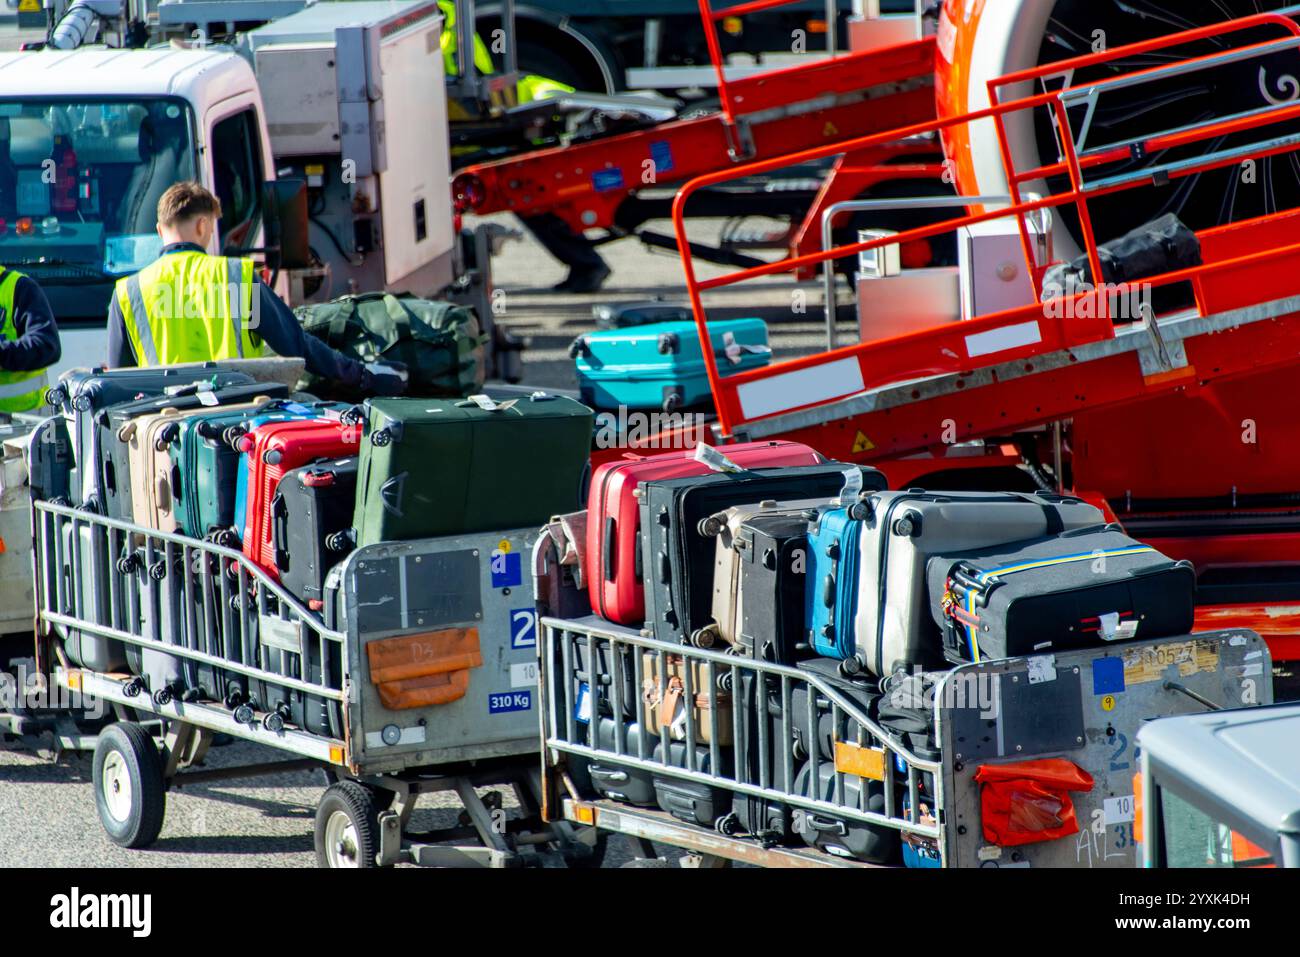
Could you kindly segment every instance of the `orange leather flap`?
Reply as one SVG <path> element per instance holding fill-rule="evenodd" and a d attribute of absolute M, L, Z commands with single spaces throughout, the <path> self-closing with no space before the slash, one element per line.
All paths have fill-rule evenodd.
<path fill-rule="evenodd" d="M 366 646 L 371 681 L 376 685 L 384 705 L 393 710 L 444 703 L 463 697 L 468 685 L 468 670 L 483 664 L 477 628 L 455 628 L 370 641 Z"/>
<path fill-rule="evenodd" d="M 381 702 L 388 710 L 403 710 L 445 704 L 465 697 L 469 682 L 469 670 L 460 670 L 451 672 L 381 683 L 377 687 Z"/>

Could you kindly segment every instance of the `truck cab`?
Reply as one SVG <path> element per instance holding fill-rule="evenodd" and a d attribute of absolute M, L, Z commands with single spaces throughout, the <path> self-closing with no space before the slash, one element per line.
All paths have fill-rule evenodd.
<path fill-rule="evenodd" d="M 177 180 L 196 179 L 217 194 L 224 211 L 211 253 L 252 257 L 264 265 L 262 275 L 290 305 L 386 288 L 433 296 L 457 278 L 459 250 L 448 191 L 450 166 L 445 97 L 430 94 L 445 88 L 439 39 L 442 17 L 436 2 L 319 2 L 216 43 L 202 37 L 127 49 L 96 45 L 0 54 L 0 263 L 30 274 L 45 290 L 60 326 L 64 353 L 52 376 L 68 368 L 103 364 L 106 351 L 106 316 L 115 281 L 151 263 L 162 247 L 156 232 L 156 203 Z"/>
<path fill-rule="evenodd" d="M 1141 759 L 1141 796 L 1143 864 L 1149 867 L 1300 867 L 1300 764 L 1297 760 L 1296 740 L 1300 739 L 1300 705 L 1291 704 L 1174 717 L 1151 722 L 1137 735 Z"/>
<path fill-rule="evenodd" d="M 81 49 L 65 52 L 47 51 L 0 54 L 0 262 L 31 275 L 44 289 L 60 325 L 64 351 L 57 370 L 103 363 L 106 349 L 105 319 L 115 280 L 152 262 L 162 246 L 156 231 L 156 205 L 163 191 L 178 180 L 196 179 L 214 191 L 224 206 L 215 252 L 261 246 L 263 181 L 276 175 L 257 81 L 248 63 L 236 53 L 165 47 L 139 50 Z"/>

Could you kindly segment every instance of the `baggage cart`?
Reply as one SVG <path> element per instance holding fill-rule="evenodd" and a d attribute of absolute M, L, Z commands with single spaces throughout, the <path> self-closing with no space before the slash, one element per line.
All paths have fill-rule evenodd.
<path fill-rule="evenodd" d="M 321 768 L 330 780 L 316 817 L 316 851 L 322 866 L 449 865 L 504 866 L 591 858 L 591 851 L 566 824 L 544 825 L 539 821 L 535 609 L 527 586 L 528 556 L 538 533 L 530 529 L 371 545 L 356 550 L 329 573 L 320 612 L 307 608 L 238 550 L 45 501 L 34 502 L 38 670 L 62 688 L 106 701 L 117 717 L 95 743 L 94 790 L 100 818 L 111 839 L 124 846 L 146 847 L 161 829 L 167 788 L 185 783 L 301 768 Z M 72 630 L 132 649 L 144 669 L 105 672 L 73 665 L 59 636 Z M 465 803 L 464 827 L 418 835 L 402 834 L 420 794 L 451 790 Z M 221 770 L 203 770 L 202 759 L 217 734 L 262 744 L 285 754 L 283 760 Z M 90 604 L 74 584 L 93 563 L 107 568 L 107 594 Z M 508 820 L 497 799 L 474 790 L 495 785 L 511 788 L 519 801 L 523 817 Z M 141 722 L 157 723 L 157 736 Z"/>
<path fill-rule="evenodd" d="M 655 640 L 646 633 L 586 615 L 552 545 L 544 539 L 533 554 L 539 613 L 541 714 L 543 725 L 543 818 L 632 836 L 649 864 L 662 865 L 651 842 L 686 850 L 691 865 L 745 863 L 767 866 L 868 866 L 879 863 L 958 867 L 1135 867 L 1141 835 L 1134 830 L 1137 731 L 1152 718 L 1272 703 L 1271 662 L 1267 646 L 1257 633 L 1236 629 L 965 664 L 939 673 L 931 694 L 915 704 L 933 716 L 933 748 L 892 729 L 825 672 Z M 995 840 L 988 832 L 991 820 L 982 802 L 989 768 L 1019 769 L 1045 759 L 1064 759 L 1092 785 L 1070 794 L 1077 829 L 1061 836 L 1018 844 Z M 665 780 L 731 796 L 733 809 L 761 802 L 787 806 L 795 823 L 791 835 L 746 834 L 735 813 L 723 814 L 708 827 L 688 822 L 642 800 L 639 807 L 595 790 L 621 774 L 624 781 Z M 656 736 L 639 733 L 647 674 L 672 659 L 686 686 L 683 697 L 702 706 L 682 709 L 675 729 L 660 721 Z M 866 829 L 897 832 L 895 851 L 877 862 L 860 861 L 837 849 L 836 838 Z M 718 731 L 722 723 L 739 730 L 746 721 L 761 758 L 730 757 Z M 681 763 L 663 760 L 673 740 L 696 741 Z"/>

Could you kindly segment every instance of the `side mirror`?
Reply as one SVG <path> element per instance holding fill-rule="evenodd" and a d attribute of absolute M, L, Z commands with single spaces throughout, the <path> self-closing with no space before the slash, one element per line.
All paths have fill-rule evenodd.
<path fill-rule="evenodd" d="M 265 182 L 262 187 L 262 206 L 264 219 L 266 260 L 272 270 L 305 268 L 311 264 L 308 231 L 307 185 L 304 179 L 280 179 Z"/>

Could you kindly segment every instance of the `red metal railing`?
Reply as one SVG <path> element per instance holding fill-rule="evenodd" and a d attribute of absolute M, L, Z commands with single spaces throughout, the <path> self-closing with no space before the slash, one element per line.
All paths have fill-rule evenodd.
<path fill-rule="evenodd" d="M 782 362 L 762 369 L 722 377 L 711 349 L 704 348 L 705 363 L 723 432 L 729 436 L 742 423 L 820 405 L 872 388 L 923 376 L 956 372 L 1057 351 L 1114 336 L 1088 203 L 1088 199 L 1139 187 L 1140 182 L 1088 187 L 1083 173 L 1130 156 L 1127 148 L 1078 155 L 1063 97 L 1069 93 L 1131 78 L 1155 79 L 1193 64 L 1209 66 L 1224 53 L 1191 58 L 1086 84 L 999 102 L 995 92 L 1006 85 L 1058 75 L 1139 54 L 1267 26 L 1279 26 L 1300 47 L 1300 25 L 1279 14 L 1260 14 L 1062 61 L 999 78 L 990 84 L 990 107 L 964 115 L 926 122 L 697 177 L 680 188 L 673 206 L 673 219 L 689 296 L 703 343 L 709 340 L 702 293 L 759 277 L 800 270 L 871 249 L 948 234 L 961 227 L 1013 216 L 1018 220 L 1023 252 L 1030 276 L 1038 276 L 1042 265 L 1034 262 L 1027 215 L 1039 209 L 1075 205 L 1096 289 L 1076 294 L 1055 319 L 1044 314 L 1035 282 L 1035 305 Z M 912 137 L 930 135 L 983 120 L 994 120 L 1013 201 L 1006 209 L 975 213 L 864 242 L 856 242 L 703 280 L 696 276 L 685 229 L 685 205 L 698 189 Z M 1059 161 L 1022 172 L 1015 170 L 1003 119 L 1011 113 L 1042 108 L 1053 110 L 1060 133 Z M 1300 117 L 1300 102 L 1228 120 L 1150 136 L 1146 142 L 1150 150 L 1187 145 Z M 1161 287 L 1300 252 L 1300 244 L 1280 246 L 1143 279 L 1144 286 Z M 1071 190 L 1024 202 L 1019 189 L 1026 181 L 1068 172 Z M 1170 174 L 1171 180 L 1239 163 L 1240 158 L 1209 155 Z M 1258 158 L 1300 150 L 1299 144 L 1265 146 L 1252 155 Z M 1014 345 L 985 352 L 971 344 L 1008 341 Z M 1231 49 L 1249 52 L 1277 46 L 1275 40 Z M 774 404 L 770 398 L 773 390 L 791 389 L 795 394 Z M 1076 304 L 1091 295 L 1096 301 L 1084 309 Z M 761 402 L 756 386 L 767 385 Z M 744 391 L 754 398 L 747 411 Z"/>

